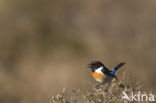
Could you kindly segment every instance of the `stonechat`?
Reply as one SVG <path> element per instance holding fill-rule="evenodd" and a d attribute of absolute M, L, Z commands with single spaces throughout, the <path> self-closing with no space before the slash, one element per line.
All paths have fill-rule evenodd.
<path fill-rule="evenodd" d="M 111 69 L 113 70 L 109 70 L 102 62 L 98 61 L 95 61 L 91 62 L 89 65 L 88 63 L 88 67 L 91 69 L 92 75 L 92 76 L 98 83 L 99 81 L 99 84 L 95 86 L 98 87 L 103 84 L 105 83 L 109 83 L 107 87 L 105 89 L 106 92 L 114 77 L 118 82 L 117 74 L 117 70 L 126 63 L 124 62 L 122 62 L 113 68 Z"/>

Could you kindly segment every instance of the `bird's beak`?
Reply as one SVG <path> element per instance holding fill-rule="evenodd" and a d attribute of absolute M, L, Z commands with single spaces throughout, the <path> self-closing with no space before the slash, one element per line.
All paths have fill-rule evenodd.
<path fill-rule="evenodd" d="M 92 68 L 90 67 L 93 65 L 89 64 L 87 66 L 88 68 Z"/>

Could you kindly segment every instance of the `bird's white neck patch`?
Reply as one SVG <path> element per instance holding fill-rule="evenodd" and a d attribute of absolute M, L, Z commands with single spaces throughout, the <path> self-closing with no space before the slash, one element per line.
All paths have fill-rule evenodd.
<path fill-rule="evenodd" d="M 102 72 L 103 66 L 100 67 L 95 70 L 95 72 L 100 73 Z"/>

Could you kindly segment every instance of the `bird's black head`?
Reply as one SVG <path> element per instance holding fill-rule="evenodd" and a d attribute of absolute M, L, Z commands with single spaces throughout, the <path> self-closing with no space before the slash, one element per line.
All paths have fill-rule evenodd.
<path fill-rule="evenodd" d="M 94 72 L 95 72 L 96 69 L 102 66 L 104 67 L 104 64 L 99 61 L 94 61 L 89 64 L 88 65 L 89 68 L 91 68 L 91 71 Z"/>

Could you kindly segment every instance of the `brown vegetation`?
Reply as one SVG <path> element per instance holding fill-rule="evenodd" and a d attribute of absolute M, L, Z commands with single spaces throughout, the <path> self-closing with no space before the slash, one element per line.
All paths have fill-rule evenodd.
<path fill-rule="evenodd" d="M 128 73 L 123 73 L 122 80 L 121 78 L 120 82 L 113 81 L 112 85 L 110 87 L 108 92 L 104 92 L 104 88 L 106 88 L 103 86 L 97 89 L 96 87 L 95 89 L 95 85 L 92 85 L 92 89 L 91 90 L 86 92 L 85 94 L 81 94 L 81 92 L 80 90 L 76 91 L 74 90 L 70 96 L 70 98 L 67 98 L 65 91 L 65 89 L 64 87 L 61 93 L 56 95 L 57 96 L 52 96 L 50 99 L 50 103 L 131 103 L 130 101 L 123 99 L 125 100 L 122 100 L 122 96 L 123 96 L 122 92 L 124 91 L 125 92 L 130 96 L 133 90 L 134 93 L 142 92 L 143 93 L 153 93 L 150 90 L 146 91 L 142 88 L 142 85 L 138 82 L 132 82 L 129 77 L 129 76 L 125 75 Z M 133 103 L 138 103 L 138 101 L 133 101 Z M 152 103 L 149 101 L 145 102 L 147 103 Z M 142 101 L 144 102 L 146 101 Z"/>

